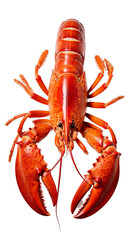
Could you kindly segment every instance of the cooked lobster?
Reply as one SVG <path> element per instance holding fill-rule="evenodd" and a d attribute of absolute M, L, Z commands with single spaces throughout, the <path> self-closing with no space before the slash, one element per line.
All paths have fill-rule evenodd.
<path fill-rule="evenodd" d="M 48 52 L 46 49 L 40 57 L 35 69 L 35 78 L 38 84 L 46 96 L 46 98 L 40 96 L 34 92 L 23 75 L 19 75 L 21 80 L 13 80 L 22 87 L 33 100 L 49 106 L 49 111 L 41 110 L 31 111 L 17 115 L 9 120 L 5 125 L 9 125 L 13 120 L 23 117 L 18 128 L 18 132 L 11 149 L 9 157 L 10 162 L 16 143 L 18 147 L 16 163 L 16 177 L 19 188 L 24 198 L 31 208 L 41 215 L 50 215 L 45 206 L 40 183 L 40 176 L 51 197 L 54 206 L 57 206 L 58 195 L 59 191 L 62 163 L 62 159 L 67 149 L 70 153 L 71 158 L 78 173 L 82 179 L 82 183 L 76 192 L 72 201 L 71 208 L 73 214 L 79 203 L 88 191 L 90 191 L 88 197 L 82 206 L 74 216 L 76 218 L 84 218 L 93 214 L 103 207 L 113 194 L 117 184 L 119 176 L 119 160 L 120 154 L 116 149 L 117 141 L 114 132 L 107 122 L 86 112 L 88 108 L 105 108 L 124 97 L 120 96 L 107 103 L 88 101 L 92 98 L 95 97 L 104 91 L 109 85 L 113 76 L 113 66 L 107 59 L 103 60 L 97 55 L 95 59 L 100 71 L 96 79 L 91 86 L 87 90 L 86 77 L 83 69 L 85 54 L 85 33 L 83 25 L 78 21 L 74 19 L 70 19 L 65 21 L 60 25 L 56 42 L 55 61 L 55 66 L 50 79 L 49 89 L 48 90 L 39 74 L 39 70 L 47 56 Z M 75 141 L 85 154 L 89 152 L 78 137 L 78 132 L 86 139 L 90 146 L 96 150 L 100 155 L 97 160 L 93 165 L 93 168 L 89 170 L 85 176 L 80 173 L 74 160 L 72 153 Z M 36 145 L 48 135 L 51 130 L 55 130 L 55 144 L 60 153 L 60 158 L 50 170 L 47 164 L 44 160 L 40 150 Z M 33 121 L 34 127 L 27 131 L 23 131 L 23 126 L 27 118 L 40 118 Z M 57 188 L 51 175 L 53 170 L 60 163 L 59 178 Z M 96 87 L 103 77 L 105 70 L 108 74 L 108 78 L 107 82 L 101 85 L 95 90 Z M 103 135 L 102 129 L 108 129 L 111 135 L 111 140 Z M 85 120 L 86 117 L 90 122 Z"/>

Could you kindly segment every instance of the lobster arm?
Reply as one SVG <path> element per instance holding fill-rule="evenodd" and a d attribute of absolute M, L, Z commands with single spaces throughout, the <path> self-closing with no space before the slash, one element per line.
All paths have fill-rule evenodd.
<path fill-rule="evenodd" d="M 18 142 L 17 156 L 16 163 L 16 177 L 19 188 L 21 193 L 26 201 L 33 210 L 42 215 L 46 215 L 46 216 L 50 215 L 46 208 L 43 197 L 41 187 L 40 178 L 41 176 L 42 181 L 46 187 L 49 193 L 53 203 L 53 206 L 55 206 L 57 202 L 57 192 L 55 184 L 50 172 L 47 168 L 47 164 L 44 160 L 39 148 L 37 147 L 36 142 L 38 142 L 44 137 L 48 134 L 52 127 L 45 123 L 40 123 L 42 124 L 37 123 L 34 128 L 29 130 L 29 131 L 23 133 L 22 138 L 20 142 Z"/>
<path fill-rule="evenodd" d="M 103 137 L 102 132 L 98 130 L 91 128 L 87 127 L 85 123 L 83 123 L 83 126 L 81 130 L 82 135 L 85 137 L 89 144 L 101 154 L 97 159 L 97 162 L 93 164 L 93 168 L 89 170 L 87 175 L 85 175 L 85 179 L 80 186 L 74 196 L 71 206 L 71 211 L 73 214 L 75 210 L 82 199 L 89 190 L 89 194 L 86 200 L 83 204 L 82 206 L 75 215 L 74 217 L 77 218 L 84 218 L 90 216 L 95 213 L 103 207 L 111 197 L 114 192 L 115 189 L 118 182 L 119 174 L 119 157 L 120 153 L 117 152 L 113 143 L 107 138 L 109 137 Z"/>

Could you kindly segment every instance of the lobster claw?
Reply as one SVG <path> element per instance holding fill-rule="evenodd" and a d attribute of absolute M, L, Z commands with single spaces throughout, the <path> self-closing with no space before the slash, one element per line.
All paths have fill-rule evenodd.
<path fill-rule="evenodd" d="M 38 149 L 36 144 L 35 143 L 25 144 L 23 139 L 23 143 L 22 141 L 18 143 L 17 157 L 16 162 L 16 177 L 19 188 L 22 195 L 31 208 L 39 214 L 49 216 L 50 214 L 47 210 L 44 201 L 41 188 L 40 178 L 40 176 L 49 193 L 53 203 L 53 206 L 55 206 L 57 202 L 57 192 L 55 184 L 50 172 L 47 168 L 47 164 L 46 163 L 43 159 L 43 157 L 40 152 L 40 149 Z"/>
<path fill-rule="evenodd" d="M 111 154 L 103 153 L 97 160 L 97 162 L 93 164 L 94 167 L 90 170 L 88 171 L 88 175 L 85 176 L 85 181 L 82 182 L 82 183 L 75 194 L 71 205 L 71 211 L 73 214 L 77 207 L 78 206 L 79 206 L 82 199 L 88 191 L 90 191 L 88 197 L 82 206 L 74 216 L 76 218 L 84 218 L 90 216 L 95 213 L 104 206 L 111 197 L 116 187 L 118 181 L 119 175 L 119 156 L 120 154 L 116 151 L 115 151 Z"/>

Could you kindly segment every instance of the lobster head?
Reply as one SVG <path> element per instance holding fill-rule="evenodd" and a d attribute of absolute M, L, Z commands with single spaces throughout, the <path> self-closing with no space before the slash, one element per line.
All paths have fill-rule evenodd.
<path fill-rule="evenodd" d="M 77 133 L 80 129 L 84 120 L 87 103 L 87 90 L 85 80 L 85 74 L 84 74 L 79 78 L 74 75 L 75 74 L 67 73 L 61 74 L 58 78 L 53 71 L 52 75 L 49 88 L 49 104 L 50 118 L 52 126 L 56 133 L 57 133 L 58 131 L 59 137 L 62 137 L 64 144 L 68 149 L 72 142 L 72 141 L 76 139 L 77 135 Z"/>

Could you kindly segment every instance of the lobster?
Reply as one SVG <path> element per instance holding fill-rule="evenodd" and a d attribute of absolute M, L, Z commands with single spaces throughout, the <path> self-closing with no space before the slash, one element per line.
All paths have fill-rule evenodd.
<path fill-rule="evenodd" d="M 35 78 L 42 91 L 47 97 L 42 97 L 35 93 L 23 75 L 19 75 L 21 80 L 14 79 L 14 81 L 22 87 L 31 98 L 40 103 L 48 105 L 50 111 L 40 110 L 34 110 L 14 116 L 5 124 L 8 125 L 14 120 L 23 117 L 19 125 L 18 130 L 9 154 L 9 162 L 11 160 L 16 143 L 17 145 L 17 155 L 15 168 L 18 186 L 22 195 L 31 208 L 39 214 L 49 216 L 50 214 L 47 209 L 45 204 L 41 186 L 40 178 L 41 178 L 52 200 L 53 206 L 57 207 L 63 157 L 66 151 L 69 152 L 74 165 L 78 173 L 82 179 L 82 182 L 74 196 L 71 205 L 71 212 L 75 218 L 84 218 L 90 216 L 95 213 L 104 206 L 111 197 L 114 192 L 118 182 L 119 174 L 119 158 L 121 154 L 116 150 L 117 140 L 114 132 L 107 122 L 87 112 L 87 108 L 105 108 L 123 98 L 125 96 L 120 96 L 106 103 L 89 101 L 89 99 L 94 98 L 107 89 L 113 76 L 113 65 L 106 59 L 102 60 L 99 56 L 94 57 L 100 71 L 97 77 L 89 89 L 87 89 L 86 76 L 83 69 L 85 54 L 85 31 L 83 25 L 78 21 L 74 19 L 70 19 L 65 21 L 60 25 L 57 37 L 55 55 L 55 66 L 51 76 L 49 88 L 48 90 L 39 74 L 39 70 L 45 61 L 49 50 L 45 50 L 41 55 L 35 69 Z M 72 152 L 75 142 L 85 154 L 88 154 L 86 147 L 78 137 L 78 132 L 87 140 L 88 144 L 100 154 L 92 169 L 88 170 L 86 175 L 82 176 L 74 160 Z M 55 131 L 55 144 L 60 154 L 60 158 L 50 170 L 45 162 L 40 150 L 37 145 L 40 141 L 46 137 L 52 129 Z M 52 176 L 52 170 L 60 163 L 58 185 L 57 188 Z M 28 118 L 38 118 L 33 120 L 34 126 L 27 131 L 23 131 L 23 125 Z M 95 90 L 95 88 L 100 82 L 106 70 L 108 77 L 107 82 L 103 84 Z M 89 195 L 76 214 L 75 212 L 81 201 L 88 191 Z M 107 129 L 111 135 L 111 140 L 107 137 L 103 136 L 103 129 Z M 85 118 L 91 121 L 85 121 Z M 45 118 L 49 115 L 49 119 Z"/>

